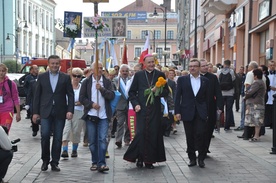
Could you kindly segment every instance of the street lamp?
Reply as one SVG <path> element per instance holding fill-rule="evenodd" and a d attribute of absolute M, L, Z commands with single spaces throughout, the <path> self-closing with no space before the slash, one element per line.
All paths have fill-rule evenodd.
<path fill-rule="evenodd" d="M 166 48 L 167 33 L 167 7 L 164 7 L 164 9 L 160 8 L 157 8 L 155 7 L 153 15 L 154 17 L 158 16 L 158 14 L 156 10 L 159 9 L 163 12 L 163 20 L 165 23 L 165 48 L 164 48 L 166 52 L 167 46 Z M 164 57 L 164 66 L 166 66 L 166 54 Z"/>
<path fill-rule="evenodd" d="M 152 52 L 156 52 L 155 47 L 155 30 L 151 31 L 152 30 L 148 30 L 146 33 L 146 36 L 148 36 L 148 32 L 151 32 L 153 35 L 153 49 L 154 51 Z"/>
<path fill-rule="evenodd" d="M 19 25 L 24 22 L 25 22 L 24 26 L 22 27 L 26 29 L 27 27 L 28 29 L 27 21 L 25 20 L 21 21 L 17 24 L 16 30 L 15 28 L 16 33 L 15 35 L 11 33 L 7 33 L 7 35 L 6 40 L 8 41 L 12 40 L 10 39 L 10 35 L 14 37 L 15 41 L 15 45 L 16 61 L 16 72 L 18 72 L 18 60 L 19 56 L 18 53 L 19 55 L 18 50 L 19 52 L 18 47 L 18 35 L 20 31 L 20 29 Z"/>

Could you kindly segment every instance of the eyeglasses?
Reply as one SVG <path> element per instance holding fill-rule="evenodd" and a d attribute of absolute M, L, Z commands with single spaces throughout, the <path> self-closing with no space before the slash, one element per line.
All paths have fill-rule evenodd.
<path fill-rule="evenodd" d="M 82 78 L 82 76 L 80 75 L 73 75 L 75 74 L 71 75 L 75 78 Z"/>

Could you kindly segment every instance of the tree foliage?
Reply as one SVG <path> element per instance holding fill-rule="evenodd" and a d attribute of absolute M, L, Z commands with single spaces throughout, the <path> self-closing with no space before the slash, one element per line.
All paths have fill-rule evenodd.
<path fill-rule="evenodd" d="M 5 64 L 8 68 L 8 73 L 16 73 L 16 61 L 14 60 L 6 60 L 2 63 Z M 21 64 L 19 63 L 17 65 L 18 69 L 18 73 L 21 69 Z"/>

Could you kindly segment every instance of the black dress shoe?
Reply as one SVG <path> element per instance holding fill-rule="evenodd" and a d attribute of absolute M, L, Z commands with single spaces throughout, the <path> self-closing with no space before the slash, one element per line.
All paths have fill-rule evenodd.
<path fill-rule="evenodd" d="M 196 160 L 190 160 L 190 163 L 189 161 L 188 167 L 191 167 L 196 166 Z"/>
<path fill-rule="evenodd" d="M 41 170 L 44 171 L 48 170 L 48 164 L 50 163 L 44 162 L 43 163 L 41 167 Z"/>
<path fill-rule="evenodd" d="M 154 169 L 155 167 L 154 168 L 153 164 L 145 164 L 145 167 L 149 169 Z"/>
<path fill-rule="evenodd" d="M 143 162 L 141 161 L 137 161 L 136 165 L 138 168 L 142 168 L 143 166 Z"/>
<path fill-rule="evenodd" d="M 59 169 L 58 165 L 51 165 L 51 170 L 54 171 L 59 172 L 60 171 L 60 167 Z"/>
<path fill-rule="evenodd" d="M 240 138 L 244 138 L 244 136 L 243 135 L 239 135 L 236 137 Z"/>
<path fill-rule="evenodd" d="M 205 165 L 204 161 L 199 159 L 198 162 L 198 164 L 200 168 L 204 168 L 205 166 Z"/>
<path fill-rule="evenodd" d="M 37 132 L 34 131 L 32 134 L 33 137 L 37 136 Z"/>

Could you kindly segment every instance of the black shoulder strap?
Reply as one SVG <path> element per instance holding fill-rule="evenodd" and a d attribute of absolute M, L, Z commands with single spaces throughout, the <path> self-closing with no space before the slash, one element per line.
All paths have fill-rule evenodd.
<path fill-rule="evenodd" d="M 12 83 L 10 79 L 8 79 L 8 83 L 10 90 L 12 96 Z"/>

